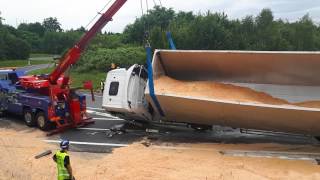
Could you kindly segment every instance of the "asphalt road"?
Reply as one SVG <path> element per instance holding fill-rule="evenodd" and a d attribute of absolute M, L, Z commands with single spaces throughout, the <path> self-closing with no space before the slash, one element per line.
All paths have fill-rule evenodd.
<path fill-rule="evenodd" d="M 31 71 L 42 69 L 43 69 L 53 66 L 50 64 L 41 64 L 39 65 L 35 65 L 24 67 L 18 68 L 18 70 L 25 71 L 23 72 L 27 73 Z"/>
<path fill-rule="evenodd" d="M 114 148 L 126 146 L 132 143 L 137 142 L 144 138 L 148 138 L 151 140 L 174 144 L 177 143 L 197 143 L 201 142 L 212 143 L 223 143 L 227 144 L 242 143 L 248 144 L 257 143 L 271 143 L 294 144 L 305 144 L 319 146 L 317 141 L 310 137 L 273 134 L 264 134 L 260 135 L 254 134 L 247 134 L 241 133 L 239 129 L 235 129 L 218 127 L 214 127 L 212 131 L 200 132 L 190 129 L 183 125 L 176 126 L 170 125 L 152 125 L 148 128 L 158 131 L 158 132 L 151 133 L 142 128 L 132 126 L 128 126 L 122 134 L 115 134 L 110 138 L 110 130 L 116 125 L 121 125 L 126 124 L 126 121 L 112 116 L 104 111 L 101 107 L 102 101 L 102 96 L 96 95 L 96 101 L 91 103 L 91 95 L 87 94 L 87 102 L 88 112 L 95 122 L 95 123 L 82 128 L 68 130 L 60 134 L 47 137 L 46 142 L 51 143 L 59 143 L 60 139 L 67 139 L 71 141 L 71 151 L 77 151 L 103 153 L 111 152 Z M 1 119 L 1 122 L 10 123 L 18 123 L 23 124 L 21 117 L 13 116 L 12 115 Z M 45 66 L 38 66 L 23 68 L 27 71 L 43 68 Z"/>
<path fill-rule="evenodd" d="M 121 134 L 115 134 L 110 138 L 110 130 L 116 125 L 121 125 L 126 123 L 126 121 L 120 119 L 112 116 L 102 110 L 99 103 L 92 103 L 90 107 L 88 107 L 89 114 L 95 121 L 95 123 L 79 129 L 71 129 L 59 134 L 47 137 L 46 142 L 59 144 L 60 139 L 67 139 L 71 141 L 71 150 L 81 152 L 107 153 L 111 152 L 114 148 L 123 147 L 135 142 L 138 142 L 144 138 L 147 138 L 155 142 L 163 142 L 168 144 L 185 143 L 197 143 L 201 142 L 206 143 L 214 143 L 235 144 L 242 143 L 246 144 L 261 143 L 279 143 L 283 144 L 312 145 L 319 146 L 317 141 L 311 137 L 268 134 L 259 135 L 253 134 L 247 134 L 241 133 L 239 129 L 216 127 L 211 131 L 201 132 L 195 131 L 182 125 L 180 126 L 153 125 L 148 128 L 159 131 L 159 132 L 150 133 L 142 128 L 130 126 Z M 14 123 L 23 124 L 21 117 L 13 116 L 9 116 L 1 120 L 10 123 Z"/>
<path fill-rule="evenodd" d="M 311 137 L 286 135 L 274 134 L 264 134 L 260 135 L 254 134 L 245 134 L 240 132 L 240 129 L 236 129 L 221 127 L 216 127 L 211 131 L 201 132 L 195 131 L 183 125 L 173 126 L 175 125 L 150 125 L 148 128 L 159 132 L 151 133 L 145 131 L 147 130 L 139 127 L 128 126 L 123 134 L 116 134 L 110 137 L 110 130 L 116 125 L 121 125 L 126 124 L 126 121 L 120 119 L 112 116 L 104 111 L 101 107 L 102 96 L 97 95 L 96 101 L 92 103 L 88 95 L 88 109 L 89 115 L 94 118 L 95 123 L 84 128 L 69 130 L 61 134 L 50 137 L 48 139 L 55 143 L 60 139 L 68 139 L 73 142 L 72 149 L 74 151 L 97 152 L 110 152 L 113 148 L 122 147 L 141 140 L 145 137 L 155 141 L 159 141 L 169 143 L 197 143 L 201 142 L 208 143 L 245 143 L 249 144 L 256 143 L 271 143 L 294 144 L 311 144 L 318 145 L 317 141 Z"/>

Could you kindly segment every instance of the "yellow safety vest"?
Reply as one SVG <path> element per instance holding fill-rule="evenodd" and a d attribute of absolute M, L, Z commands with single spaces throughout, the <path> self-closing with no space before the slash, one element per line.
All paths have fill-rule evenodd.
<path fill-rule="evenodd" d="M 56 155 L 56 160 L 58 171 L 58 180 L 61 180 L 70 179 L 70 175 L 68 171 L 64 165 L 64 161 L 66 156 L 67 156 L 69 155 L 65 152 L 58 151 L 55 155 Z"/>

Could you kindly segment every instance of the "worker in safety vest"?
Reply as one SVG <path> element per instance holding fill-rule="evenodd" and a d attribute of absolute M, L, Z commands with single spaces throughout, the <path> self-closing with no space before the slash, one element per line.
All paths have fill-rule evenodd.
<path fill-rule="evenodd" d="M 69 149 L 69 141 L 67 140 L 62 140 L 60 144 L 60 146 L 61 150 L 57 151 L 55 155 L 53 156 L 53 160 L 57 163 L 58 175 L 58 180 L 74 180 L 75 178 L 73 177 L 72 170 L 70 162 L 70 158 L 67 152 Z"/>

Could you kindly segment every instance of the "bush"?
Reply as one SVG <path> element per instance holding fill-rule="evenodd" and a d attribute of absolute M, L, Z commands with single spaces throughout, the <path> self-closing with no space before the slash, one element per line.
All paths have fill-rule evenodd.
<path fill-rule="evenodd" d="M 30 45 L 24 40 L 23 40 L 14 35 L 16 34 L 9 32 L 11 31 L 10 28 L 5 27 L 7 28 L 0 27 L 0 59 L 27 59 L 29 56 L 31 49 Z"/>
<path fill-rule="evenodd" d="M 133 64 L 137 63 L 138 64 L 145 64 L 146 60 L 146 54 L 143 48 L 141 47 L 122 47 L 120 48 L 112 49 L 108 49 L 98 48 L 94 50 L 89 50 L 83 55 L 81 59 L 75 66 L 76 71 L 81 72 L 96 70 L 102 72 L 106 72 L 109 67 L 110 67 L 111 63 L 115 63 L 117 65 L 121 67 L 125 67 L 125 68 L 129 67 Z"/>
<path fill-rule="evenodd" d="M 25 41 L 14 36 L 10 34 L 7 34 L 4 39 L 6 43 L 6 46 L 7 48 L 5 52 L 6 56 L 5 55 L 6 59 L 25 59 L 29 58 L 29 56 L 31 49 L 30 45 Z"/>
<path fill-rule="evenodd" d="M 74 31 L 69 31 L 67 32 L 46 32 L 44 35 L 42 45 L 42 51 L 46 53 L 53 54 L 60 54 L 62 53 L 73 46 L 79 39 L 82 33 Z"/>

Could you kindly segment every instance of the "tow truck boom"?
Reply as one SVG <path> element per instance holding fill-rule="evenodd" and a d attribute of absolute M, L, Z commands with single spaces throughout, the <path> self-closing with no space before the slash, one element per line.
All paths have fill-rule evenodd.
<path fill-rule="evenodd" d="M 95 37 L 98 32 L 101 31 L 104 26 L 110 21 L 112 21 L 112 18 L 115 14 L 124 4 L 127 0 L 116 0 L 114 3 L 100 18 L 85 35 L 81 38 L 79 42 L 75 44 L 75 46 L 69 50 L 67 54 L 61 59 L 60 63 L 55 69 L 49 76 L 50 83 L 55 84 L 57 83 L 57 81 L 61 76 L 70 66 L 78 61 L 82 53 L 91 40 Z"/>
<path fill-rule="evenodd" d="M 82 126 L 92 123 L 91 118 L 86 115 L 86 96 L 76 93 L 77 88 L 72 88 L 69 86 L 70 82 L 68 75 L 64 73 L 74 64 L 79 60 L 86 47 L 90 42 L 114 16 L 120 8 L 124 5 L 127 0 L 116 0 L 97 21 L 65 55 L 63 56 L 58 65 L 51 74 L 43 76 L 44 75 L 25 76 L 19 77 L 19 85 L 24 91 L 20 93 L 17 93 L 17 101 L 20 101 L 14 109 L 19 109 L 18 114 L 24 114 L 26 125 L 31 126 L 38 124 L 39 128 L 44 130 L 48 129 L 49 125 L 53 123 L 57 127 L 56 132 L 64 131 L 64 129 Z M 92 94 L 92 98 L 94 101 L 93 94 L 93 87 L 91 81 L 84 82 L 83 89 L 90 89 Z"/>

